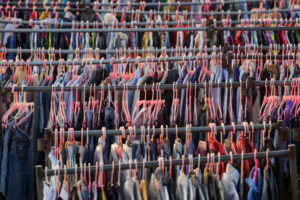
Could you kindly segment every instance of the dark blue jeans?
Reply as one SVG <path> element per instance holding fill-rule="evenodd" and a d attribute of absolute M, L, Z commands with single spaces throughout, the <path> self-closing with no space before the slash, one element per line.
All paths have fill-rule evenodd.
<path fill-rule="evenodd" d="M 1 192 L 5 195 L 6 193 L 7 183 L 7 179 L 9 159 L 9 155 L 11 148 L 12 139 L 14 134 L 14 127 L 15 123 L 13 120 L 12 122 L 8 124 L 4 134 L 3 133 L 2 143 L 1 162 L 1 186 L 0 184 Z"/>
<path fill-rule="evenodd" d="M 34 184 L 34 180 L 33 151 L 33 145 L 31 141 L 32 131 L 32 112 L 23 123 L 13 126 L 13 128 L 15 131 L 13 137 L 11 146 L 11 150 L 9 154 L 9 163 L 7 185 L 6 199 L 9 200 L 20 199 L 29 200 L 33 199 Z"/>

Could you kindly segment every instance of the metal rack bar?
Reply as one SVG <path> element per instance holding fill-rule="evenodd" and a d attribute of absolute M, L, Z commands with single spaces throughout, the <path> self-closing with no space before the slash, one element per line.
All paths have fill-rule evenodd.
<path fill-rule="evenodd" d="M 113 9 L 115 10 L 110 10 L 94 9 L 95 12 L 102 13 L 115 13 L 119 14 L 121 13 L 128 14 L 132 14 L 136 13 L 141 14 L 148 14 L 165 15 L 191 15 L 195 16 L 199 15 L 203 16 L 204 15 L 209 15 L 214 16 L 218 15 L 222 15 L 226 14 L 224 12 L 216 11 L 206 12 L 202 12 L 200 9 L 198 13 L 194 12 L 189 12 L 181 11 L 175 12 L 169 11 L 171 12 L 157 11 L 141 11 L 137 10 L 125 11 L 119 10 Z M 293 8 L 289 9 L 276 9 L 276 11 L 274 10 L 261 10 L 241 11 L 230 11 L 230 15 L 236 15 L 255 14 L 273 13 L 275 12 L 279 13 L 286 12 L 290 12 L 299 11 L 300 9 L 300 8 Z"/>
<path fill-rule="evenodd" d="M 42 48 L 30 49 L 24 49 L 4 48 L 0 48 L 0 52 L 13 53 L 31 53 L 36 54 L 34 53 L 55 54 L 78 54 L 76 53 L 83 54 L 89 53 L 96 54 L 103 54 L 107 53 L 109 54 L 122 53 L 120 54 L 127 53 L 173 53 L 180 52 L 178 53 L 184 52 L 188 53 L 191 52 L 191 53 L 195 52 L 197 53 L 201 51 L 204 52 L 205 50 L 208 52 L 212 52 L 214 48 L 209 48 L 205 49 L 201 48 L 187 48 L 177 47 L 179 48 L 161 49 L 150 48 L 148 49 L 126 49 L 108 50 L 98 49 L 98 50 L 90 48 L 89 49 L 77 50 L 70 50 L 60 49 L 62 50 L 54 49 L 46 49 Z M 294 46 L 295 50 L 298 50 L 298 47 L 291 45 L 287 47 L 280 45 L 266 46 L 252 45 L 251 44 L 247 46 L 240 46 L 228 47 L 228 50 L 251 50 L 255 48 L 255 49 L 264 50 L 276 50 L 287 49 L 288 47 L 293 48 Z M 217 52 L 218 52 L 220 48 L 216 47 Z M 220 49 L 224 50 L 224 46 Z"/>
<path fill-rule="evenodd" d="M 251 86 L 249 85 L 253 84 L 252 87 L 259 86 L 261 87 L 267 85 L 273 84 L 276 86 L 290 86 L 292 81 L 251 81 L 247 83 L 244 81 L 242 82 L 231 82 L 233 83 L 228 82 L 224 82 L 208 84 L 199 83 L 190 85 L 192 89 L 197 88 L 214 87 L 212 88 L 220 87 L 218 88 L 233 87 L 241 87 L 239 86 L 245 87 L 246 85 Z M 18 91 L 31 92 L 35 91 L 44 92 L 48 92 L 52 91 L 52 87 L 50 86 L 29 86 L 27 87 L 14 87 L 14 91 Z M 124 86 L 109 86 L 111 87 L 105 86 L 97 86 L 93 87 L 96 91 L 100 91 L 102 89 L 105 91 L 109 90 L 107 89 L 114 90 L 124 90 Z M 126 86 L 126 89 L 131 90 L 152 90 L 154 86 L 150 85 L 140 85 L 138 86 Z M 76 88 L 75 87 L 71 88 L 72 87 L 63 87 L 64 91 L 69 91 L 73 90 L 82 91 L 85 89 L 87 92 L 89 89 L 89 87 L 86 87 L 80 86 Z M 163 90 L 169 89 L 173 89 L 173 85 L 171 84 L 161 84 L 163 85 L 159 85 L 159 88 Z M 185 89 L 187 88 L 187 84 L 177 84 L 176 87 L 178 89 Z M 12 91 L 12 87 L 5 87 L 1 89 L 5 92 L 9 92 Z M 60 87 L 54 87 L 55 91 L 59 92 L 62 88 Z"/>
<path fill-rule="evenodd" d="M 151 6 L 159 6 L 157 5 L 164 6 L 176 6 L 181 5 L 179 6 L 198 5 L 204 5 L 208 3 L 206 3 L 202 1 L 198 2 L 180 2 L 180 4 L 176 3 L 160 3 L 145 2 L 145 4 L 142 4 L 146 6 L 144 7 Z M 9 2 L 9 4 L 6 2 L 0 2 L 0 5 L 8 5 L 29 6 L 34 6 L 32 5 L 41 6 L 51 6 L 51 3 L 42 3 L 38 2 L 34 3 L 23 3 L 23 2 L 19 4 L 18 2 Z M 223 4 L 230 4 L 234 3 L 235 4 L 248 3 L 252 3 L 261 2 L 261 0 L 247 0 L 249 1 L 244 0 L 240 0 L 234 1 L 235 0 L 231 1 L 224 1 Z M 128 6 L 128 3 L 100 3 L 97 5 L 102 6 Z M 52 5 L 63 6 L 69 5 L 72 6 L 77 6 L 77 5 L 76 3 L 70 2 L 68 3 L 55 3 Z M 216 1 L 214 2 L 210 2 L 209 5 L 218 5 L 223 3 L 220 1 Z M 81 3 L 77 4 L 80 6 L 86 5 L 87 6 L 95 6 L 95 3 L 85 4 Z M 141 6 L 141 5 L 141 3 L 137 3 L 133 2 L 134 3 L 130 3 L 130 6 Z M 275 0 L 265 0 L 265 2 L 272 2 Z"/>
<path fill-rule="evenodd" d="M 15 7 L 14 9 L 17 11 L 33 11 L 33 10 L 38 12 L 49 11 L 55 11 L 59 12 L 63 11 L 63 12 L 67 10 L 73 12 L 78 12 L 87 11 L 87 9 L 85 8 L 49 8 L 51 7 L 47 8 L 35 7 L 36 8 L 32 7 L 33 8 L 28 7 L 24 8 L 26 7 Z M 5 7 L 3 8 L 6 13 Z M 12 7 L 11 10 L 12 12 Z"/>
<path fill-rule="evenodd" d="M 0 62 L 1 66 L 12 66 L 17 65 L 21 66 L 32 65 L 40 66 L 45 65 L 69 65 L 98 64 L 106 64 L 135 63 L 138 61 L 139 63 L 154 62 L 160 62 L 181 61 L 190 61 L 200 59 L 204 59 L 219 58 L 220 56 L 209 55 L 207 56 L 190 56 L 168 57 L 161 57 L 163 58 L 154 57 L 135 59 L 137 58 L 123 59 L 116 59 L 110 60 L 112 59 L 94 60 L 69 60 L 67 61 L 62 59 L 61 61 L 29 61 L 21 63 L 21 61 L 6 61 Z M 297 58 L 297 56 L 287 55 L 261 55 L 263 56 L 258 56 L 263 59 L 267 58 L 272 59 L 291 59 L 293 60 Z M 251 54 L 250 56 L 246 55 L 236 55 L 236 59 L 242 59 L 251 58 Z M 222 55 L 223 58 L 227 58 L 226 55 Z"/>
<path fill-rule="evenodd" d="M 268 157 L 270 158 L 281 157 L 289 156 L 290 150 L 279 150 L 277 151 L 269 151 Z M 148 161 L 144 163 L 144 167 L 147 168 L 152 168 L 160 166 L 158 161 Z M 58 173 L 62 175 L 64 174 L 64 168 L 57 170 L 47 170 L 47 176 L 52 176 L 56 173 L 57 175 Z M 66 171 L 67 174 L 71 174 L 80 173 L 80 168 L 79 166 L 75 172 L 75 168 L 67 168 Z M 245 153 L 243 159 L 246 160 L 254 159 L 254 153 Z M 224 155 L 220 156 L 220 161 L 223 162 L 227 162 L 231 160 L 230 156 L 228 155 Z M 256 157 L 258 159 L 262 159 L 266 158 L 266 152 L 257 152 Z M 177 160 L 172 160 L 172 165 L 174 166 L 183 164 L 181 159 L 175 159 Z M 112 164 L 108 164 L 103 166 L 104 171 L 111 171 L 112 169 Z M 241 160 L 241 154 L 235 154 L 233 155 L 232 156 L 233 160 Z M 121 170 L 125 170 L 130 168 L 129 164 L 121 164 Z M 200 163 L 206 163 L 207 161 L 207 157 L 205 156 L 200 158 Z M 193 160 L 192 158 L 193 163 L 198 163 L 199 158 L 197 157 L 193 157 Z M 168 166 L 170 165 L 170 161 L 168 160 L 164 160 L 164 166 Z M 137 166 L 138 168 L 142 168 L 143 166 L 143 162 L 137 162 Z M 118 164 L 114 164 L 114 169 L 116 170 L 120 169 Z M 189 164 L 189 159 L 184 159 L 184 165 Z M 95 166 L 91 166 L 90 170 L 95 172 L 96 168 Z M 41 174 L 45 176 L 46 171 L 44 169 Z M 134 169 L 136 164 L 132 163 L 132 169 Z"/>
<path fill-rule="evenodd" d="M 9 28 L 11 29 L 0 29 L 0 32 L 11 32 L 26 33 L 30 32 L 35 33 L 57 33 L 84 32 L 102 32 L 100 33 L 109 32 L 153 32 L 170 31 L 168 32 L 177 31 L 205 31 L 209 30 L 226 31 L 239 31 L 237 30 L 246 31 L 259 31 L 257 30 L 266 31 L 271 30 L 275 31 L 284 30 L 300 30 L 300 26 L 296 26 L 292 27 L 286 26 L 288 27 L 187 27 L 165 28 L 131 28 L 133 29 L 127 28 L 123 28 L 91 29 L 69 29 L 65 28 L 59 29 L 52 28 L 48 29 L 34 29 L 36 28 L 31 29 L 27 28 L 17 29 Z"/>
<path fill-rule="evenodd" d="M 90 136 L 95 136 L 99 137 L 103 135 L 103 134 L 102 130 L 89 130 L 88 132 L 86 131 L 74 131 L 74 136 L 77 137 L 86 136 L 87 133 Z M 273 130 L 278 128 L 278 124 L 274 123 L 270 124 L 266 123 L 268 124 L 262 125 L 264 124 L 253 124 L 254 131 L 255 130 L 271 129 Z M 191 127 L 189 128 L 190 132 L 199 134 L 205 132 L 210 132 L 211 128 L 208 126 L 200 126 L 198 127 Z M 170 128 L 166 129 L 164 126 L 164 132 L 170 134 L 174 134 L 178 133 L 178 134 L 182 133 L 186 133 L 186 127 Z M 106 130 L 106 136 L 113 136 L 122 135 L 122 132 L 119 130 Z M 147 133 L 148 129 L 150 135 L 155 134 L 160 134 L 161 132 L 161 128 L 156 128 L 154 129 L 149 127 L 149 130 L 146 126 L 145 130 Z M 224 125 L 225 131 L 232 131 L 234 130 L 233 126 L 229 125 Z M 243 130 L 246 128 L 242 125 L 236 125 L 235 128 L 236 131 Z M 142 133 L 142 129 L 136 129 L 135 134 L 137 135 L 141 135 Z M 224 130 L 222 126 L 216 126 L 216 130 L 218 131 L 222 131 Z M 129 131 L 127 128 L 125 131 L 125 135 L 129 135 Z M 64 130 L 64 135 L 68 137 L 68 132 Z M 52 134 L 56 132 L 51 130 Z"/>
<path fill-rule="evenodd" d="M 203 24 L 203 22 L 201 21 L 194 21 L 190 20 L 188 21 L 176 21 L 160 22 L 154 21 L 153 23 L 141 22 L 128 22 L 120 23 L 122 22 L 114 23 L 99 23 L 98 26 L 106 27 L 117 26 L 147 26 L 152 25 L 157 27 L 158 26 L 167 25 L 169 26 L 181 24 L 179 25 L 190 25 L 190 26 L 199 24 Z M 97 23 L 97 21 L 93 21 L 88 23 L 87 22 L 83 22 L 83 23 L 77 21 L 69 22 L 51 22 L 43 20 L 34 20 L 30 21 L 26 20 L 18 20 L 17 19 L 16 24 L 30 25 L 31 24 L 36 25 L 40 25 L 41 23 L 49 25 L 55 25 L 71 27 L 77 24 L 81 26 L 87 27 L 87 25 L 92 28 L 94 27 L 94 23 Z M 278 24 L 284 21 L 269 19 L 268 24 Z M 229 22 L 232 25 L 240 24 L 244 22 L 241 20 L 233 20 Z M 0 20 L 0 23 L 11 24 L 15 22 L 12 20 Z M 255 25 L 263 23 L 263 21 L 257 20 L 249 22 L 250 24 Z M 288 23 L 293 24 L 299 23 L 298 22 L 298 20 L 289 20 Z M 216 22 L 217 25 L 222 24 L 222 21 L 218 20 Z M 226 14 L 224 13 L 224 15 L 228 15 Z"/>

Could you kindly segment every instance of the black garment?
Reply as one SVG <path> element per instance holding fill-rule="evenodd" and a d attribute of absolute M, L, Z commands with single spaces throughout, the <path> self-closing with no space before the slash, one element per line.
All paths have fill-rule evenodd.
<path fill-rule="evenodd" d="M 271 167 L 267 167 L 269 168 L 265 168 L 264 173 L 265 171 L 263 183 L 263 187 L 262 200 L 275 200 L 279 199 L 278 191 L 277 187 L 276 178 L 275 178 L 272 170 Z"/>
<path fill-rule="evenodd" d="M 216 193 L 216 186 L 214 177 L 211 173 L 208 178 L 208 182 L 209 198 L 211 200 L 218 200 Z"/>

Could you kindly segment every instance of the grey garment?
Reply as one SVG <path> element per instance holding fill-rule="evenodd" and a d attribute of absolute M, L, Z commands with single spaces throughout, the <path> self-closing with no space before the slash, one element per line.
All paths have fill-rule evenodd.
<path fill-rule="evenodd" d="M 83 146 L 79 144 L 77 145 L 79 156 L 79 162 L 82 163 L 83 163 L 84 154 L 85 150 L 84 146 Z"/>
<path fill-rule="evenodd" d="M 123 191 L 125 198 L 125 199 L 129 199 L 133 200 L 135 199 L 134 196 L 134 182 L 132 178 L 133 177 L 127 177 L 127 179 L 124 185 Z"/>
<path fill-rule="evenodd" d="M 182 89 L 181 92 L 180 106 L 179 110 L 180 118 L 180 123 L 184 124 L 187 119 L 185 119 L 185 107 L 187 103 L 186 101 L 185 103 L 186 97 L 186 89 Z M 187 74 L 184 79 L 183 82 L 183 84 L 187 84 L 187 81 L 188 83 L 191 79 L 191 76 L 188 74 Z"/>
<path fill-rule="evenodd" d="M 222 183 L 224 194 L 224 200 L 239 200 L 239 196 L 236 188 L 238 183 L 239 177 L 239 172 L 231 165 L 227 165 L 226 171 L 227 172 L 223 173 L 221 184 Z"/>
<path fill-rule="evenodd" d="M 188 198 L 188 179 L 186 175 L 182 172 L 180 172 L 180 174 L 177 180 L 176 195 L 176 199 L 187 200 Z"/>
<path fill-rule="evenodd" d="M 263 189 L 262 196 L 261 200 L 275 200 L 279 199 L 278 189 L 277 187 L 276 178 L 274 176 L 272 169 L 269 167 L 264 170 L 265 172 L 263 183 Z"/>
<path fill-rule="evenodd" d="M 139 183 L 136 179 L 134 182 L 134 191 L 133 189 L 134 195 L 134 199 L 137 200 L 142 200 L 139 187 Z"/>
<path fill-rule="evenodd" d="M 70 168 L 74 168 L 76 163 L 77 148 L 75 144 L 73 145 L 69 145 L 68 143 L 67 149 L 69 161 L 69 166 Z M 72 187 L 75 183 L 75 175 L 70 175 L 70 188 L 72 188 Z"/>
<path fill-rule="evenodd" d="M 118 164 L 120 160 L 121 164 L 127 164 L 129 159 L 128 158 L 126 154 L 123 149 L 122 156 L 123 159 L 119 158 L 115 151 L 118 145 L 116 144 L 112 144 L 111 147 L 110 155 L 109 159 L 109 163 L 112 163 L 113 160 L 115 164 Z M 121 185 L 124 184 L 127 179 L 129 171 L 130 170 L 121 170 L 120 179 Z M 114 173 L 114 181 L 115 183 L 118 179 L 118 173 Z"/>
<path fill-rule="evenodd" d="M 165 200 L 165 196 L 163 188 L 162 180 L 162 176 L 160 172 L 161 171 L 156 170 L 155 172 L 151 174 L 150 183 L 148 189 L 149 193 L 148 194 L 148 199 L 163 200 Z M 159 186 L 158 187 L 158 190 L 155 189 L 155 185 Z"/>
<path fill-rule="evenodd" d="M 224 200 L 224 194 L 223 187 L 219 178 L 219 175 L 214 175 L 216 190 L 217 199 L 220 200 Z"/>
<path fill-rule="evenodd" d="M 207 185 L 203 184 L 202 186 L 203 196 L 204 196 L 206 200 L 209 200 L 209 193 Z"/>
<path fill-rule="evenodd" d="M 203 194 L 201 186 L 202 186 L 202 175 L 199 170 L 198 167 L 195 171 L 194 169 L 195 173 L 190 173 L 189 176 L 190 179 L 194 188 L 194 197 L 197 199 L 202 199 L 200 200 L 204 199 L 203 200 L 205 199 Z"/>
<path fill-rule="evenodd" d="M 258 88 L 256 89 L 257 93 L 256 98 L 253 104 L 252 109 L 252 119 L 254 124 L 256 123 L 260 123 L 259 119 L 260 103 L 260 89 Z"/>
<path fill-rule="evenodd" d="M 279 80 L 283 81 L 285 77 L 285 69 L 283 65 L 279 67 L 280 75 L 280 76 Z M 282 100 L 282 89 L 283 87 L 282 86 L 278 86 L 278 95 Z"/>
<path fill-rule="evenodd" d="M 194 199 L 195 197 L 195 190 L 193 186 L 192 181 L 191 179 L 188 179 L 188 199 Z"/>
<path fill-rule="evenodd" d="M 43 200 L 52 200 L 55 192 L 51 186 L 52 185 L 47 184 L 49 183 L 44 182 L 43 185 L 44 186 L 43 189 Z"/>
<path fill-rule="evenodd" d="M 155 179 L 154 181 L 155 177 L 154 174 L 151 174 L 150 182 L 148 190 L 148 199 L 152 199 L 161 200 L 160 196 L 158 191 L 155 190 L 154 183 Z"/>
<path fill-rule="evenodd" d="M 181 159 L 181 158 L 183 151 L 183 146 L 180 139 L 178 137 L 175 141 L 174 146 L 173 144 L 173 148 L 172 159 Z M 174 180 L 177 180 L 178 176 L 179 178 L 180 171 L 180 167 L 178 164 L 175 168 L 175 174 L 176 174 L 174 178 Z"/>
<path fill-rule="evenodd" d="M 169 199 L 169 194 L 167 186 L 163 186 L 164 198 L 165 200 L 169 200 L 170 198 Z"/>
<path fill-rule="evenodd" d="M 92 187 L 93 196 L 93 200 L 97 200 L 98 198 L 98 194 L 97 187 L 98 189 L 97 184 L 98 183 L 93 182 Z"/>

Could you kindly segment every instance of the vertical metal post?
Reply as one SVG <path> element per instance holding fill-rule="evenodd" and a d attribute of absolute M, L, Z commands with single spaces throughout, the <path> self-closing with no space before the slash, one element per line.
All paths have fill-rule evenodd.
<path fill-rule="evenodd" d="M 298 200 L 298 182 L 297 177 L 298 179 L 297 167 L 296 152 L 296 148 L 295 144 L 291 144 L 288 146 L 289 152 L 289 156 L 290 172 L 291 180 L 290 178 L 291 183 L 292 197 L 293 200 Z"/>
<path fill-rule="evenodd" d="M 35 170 L 36 182 L 37 198 L 38 200 L 42 200 L 43 198 L 43 170 L 42 165 L 37 165 L 36 167 L 35 165 Z"/>
<path fill-rule="evenodd" d="M 284 166 L 283 168 L 284 162 L 285 157 L 281 157 L 277 159 L 276 160 L 276 168 L 279 169 L 275 172 L 277 172 L 278 182 L 277 181 L 278 186 L 279 198 L 281 200 L 285 199 L 285 195 L 286 191 L 285 188 L 286 186 L 284 180 L 285 179 L 284 174 Z M 283 121 L 281 120 L 277 120 L 277 127 L 278 125 L 277 133 L 277 137 L 276 146 L 277 150 L 281 150 L 284 149 L 283 146 L 283 140 L 286 140 L 286 131 L 283 127 Z"/>

